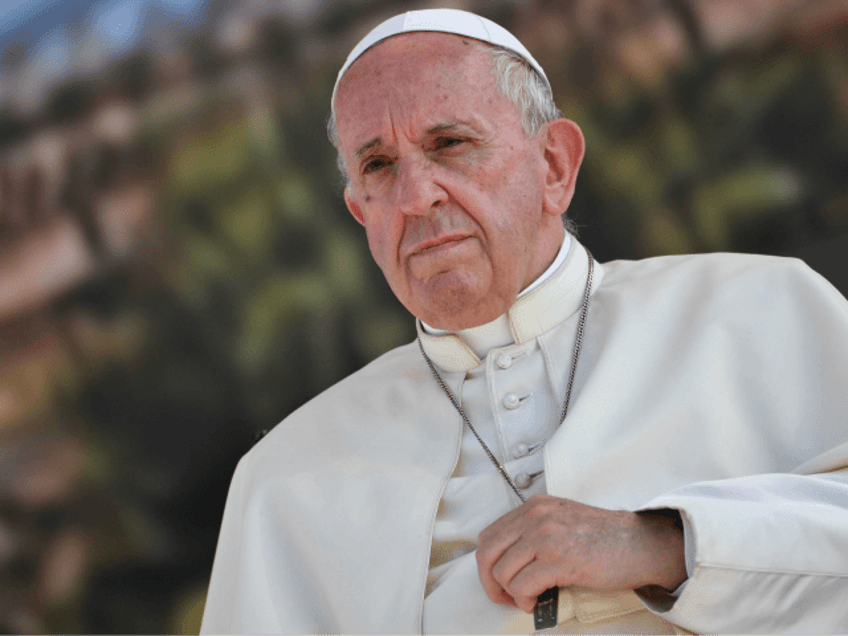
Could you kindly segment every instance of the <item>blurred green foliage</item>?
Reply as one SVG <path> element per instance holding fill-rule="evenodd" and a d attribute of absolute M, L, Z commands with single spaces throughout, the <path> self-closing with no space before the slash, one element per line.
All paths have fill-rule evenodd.
<path fill-rule="evenodd" d="M 302 92 L 298 110 L 281 110 L 270 95 L 245 103 L 218 88 L 195 99 L 205 109 L 202 117 L 192 114 L 164 121 L 152 115 L 144 124 L 145 137 L 167 157 L 167 186 L 161 203 L 170 244 L 167 260 L 159 264 L 164 280 L 189 313 L 198 321 L 223 360 L 234 369 L 252 415 L 266 427 L 310 397 L 402 339 L 412 338 L 415 329 L 375 274 L 359 227 L 341 209 L 340 187 L 327 187 L 325 174 L 335 171 L 332 150 L 322 138 L 323 120 L 312 116 L 313 132 L 325 148 L 319 154 L 322 166 L 303 165 L 299 147 L 286 142 L 305 124 L 304 112 L 323 112 L 329 93 Z M 380 316 L 384 336 L 375 337 L 370 326 L 374 315 Z"/>

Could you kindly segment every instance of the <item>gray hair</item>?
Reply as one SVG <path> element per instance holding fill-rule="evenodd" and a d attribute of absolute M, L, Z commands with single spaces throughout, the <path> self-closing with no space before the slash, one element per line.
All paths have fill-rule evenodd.
<path fill-rule="evenodd" d="M 482 42 L 480 44 L 489 50 L 492 59 L 494 80 L 499 91 L 510 99 L 519 109 L 522 115 L 522 126 L 528 137 L 536 137 L 545 123 L 564 116 L 556 106 L 550 90 L 545 80 L 518 54 L 508 49 Z M 333 105 L 327 124 L 327 129 L 329 140 L 337 151 L 337 165 L 345 184 L 349 183 L 349 178 L 339 144 Z"/>

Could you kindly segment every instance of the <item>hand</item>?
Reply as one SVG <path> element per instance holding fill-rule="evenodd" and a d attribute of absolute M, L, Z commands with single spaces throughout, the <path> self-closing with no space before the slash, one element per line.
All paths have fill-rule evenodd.
<path fill-rule="evenodd" d="M 632 589 L 655 584 L 672 591 L 686 579 L 683 534 L 672 511 L 639 513 L 607 510 L 548 495 L 536 495 L 483 530 L 478 539 L 477 560 L 480 579 L 490 599 L 496 603 L 516 605 L 527 613 L 532 611 L 538 595 L 550 587 L 576 585 L 599 589 Z"/>

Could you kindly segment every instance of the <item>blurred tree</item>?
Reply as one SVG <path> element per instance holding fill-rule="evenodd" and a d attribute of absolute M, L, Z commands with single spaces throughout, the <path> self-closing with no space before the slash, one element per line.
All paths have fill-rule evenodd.
<path fill-rule="evenodd" d="M 31 129 L 30 123 L 19 113 L 15 110 L 7 106 L 2 106 L 0 109 L 0 149 L 7 147 L 20 141 L 28 135 Z"/>

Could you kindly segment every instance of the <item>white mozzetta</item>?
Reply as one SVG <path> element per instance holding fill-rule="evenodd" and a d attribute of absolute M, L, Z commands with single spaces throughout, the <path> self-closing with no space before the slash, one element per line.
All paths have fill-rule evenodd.
<path fill-rule="evenodd" d="M 726 254 L 611 262 L 599 269 L 568 418 L 542 449 L 546 492 L 602 507 L 634 510 L 667 507 L 681 509 L 692 559 L 690 578 L 679 597 L 643 599 L 654 615 L 640 609 L 633 594 L 570 589 L 560 598 L 567 621 L 559 629 L 578 632 L 672 630 L 662 619 L 694 632 L 848 632 L 848 476 L 848 301 L 798 260 Z M 460 417 L 437 385 L 414 343 L 387 353 L 293 413 L 244 456 L 235 473 L 224 517 L 203 624 L 203 633 L 409 633 L 422 631 L 434 527 L 443 494 L 458 465 L 463 435 Z M 509 311 L 516 347 L 530 342 L 544 359 L 546 377 L 559 379 L 550 390 L 559 403 L 568 371 L 586 265 L 584 249 L 575 241 L 562 270 Z M 456 337 L 423 336 L 424 345 L 450 389 L 461 396 L 463 381 L 481 360 Z M 481 614 L 476 631 L 528 629 L 512 615 L 492 624 L 490 612 L 501 611 L 474 590 L 468 600 Z M 550 288 L 558 289 L 559 302 L 548 301 Z"/>

